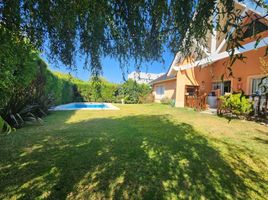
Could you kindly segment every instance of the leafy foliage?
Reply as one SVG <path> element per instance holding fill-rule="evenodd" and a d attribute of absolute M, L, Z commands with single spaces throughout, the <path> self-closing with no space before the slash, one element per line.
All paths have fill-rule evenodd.
<path fill-rule="evenodd" d="M 0 92 L 0 117 L 5 121 L 1 121 L 1 130 L 3 126 L 6 131 L 10 132 L 9 124 L 15 127 L 20 127 L 26 123 L 41 122 L 40 116 L 41 117 L 45 115 L 52 102 L 51 96 L 45 89 L 47 81 L 47 72 L 48 74 L 46 63 L 39 58 L 38 54 L 28 40 L 24 39 L 22 40 L 8 30 L 0 26 L 1 31 L 0 53 L 1 62 L 0 63 Z"/>
<path fill-rule="evenodd" d="M 125 103 L 130 103 L 134 104 L 137 103 L 141 103 L 140 100 L 140 99 L 145 97 L 146 96 L 150 94 L 151 90 L 151 89 L 148 85 L 142 84 L 138 84 L 137 82 L 130 79 L 123 84 L 122 85 L 119 90 L 119 96 L 123 99 Z"/>
<path fill-rule="evenodd" d="M 8 30 L 4 29 L 0 25 L 0 61 L 1 59 L 0 66 L 0 90 L 1 88 L 0 97 L 0 108 L 6 105 L 4 104 L 11 99 L 13 94 L 29 85 L 36 73 L 37 69 L 36 64 L 38 57 L 36 53 L 32 51 L 32 48 L 28 41 L 22 40 L 18 40 L 15 34 L 10 33 Z"/>
<path fill-rule="evenodd" d="M 119 84 L 111 83 L 104 79 L 101 79 L 101 101 L 106 102 L 118 102 L 118 94 Z M 94 90 L 92 91 L 96 92 L 98 91 Z"/>
<path fill-rule="evenodd" d="M 78 54 L 84 55 L 85 61 L 85 67 L 90 68 L 94 77 L 100 75 L 102 68 L 100 61 L 101 57 L 109 55 L 117 59 L 123 63 L 128 61 L 133 57 L 137 64 L 143 61 L 154 60 L 160 59 L 166 45 L 174 54 L 179 50 L 185 55 L 192 55 L 193 51 L 200 55 L 200 48 L 192 48 L 195 46 L 206 46 L 206 35 L 215 27 L 220 31 L 227 33 L 231 26 L 237 30 L 235 36 L 230 38 L 230 48 L 239 47 L 242 40 L 241 33 L 242 28 L 240 24 L 241 20 L 240 11 L 235 9 L 233 0 L 221 0 L 217 1 L 197 0 L 173 0 L 169 1 L 161 0 L 156 1 L 152 0 L 139 0 L 135 1 L 129 0 L 120 1 L 114 0 L 82 0 L 78 3 L 75 1 L 61 0 L 49 1 L 25 1 L 27 0 L 16 1 L 4 0 L 0 5 L 1 14 L 0 17 L 0 28 L 8 31 L 11 36 L 15 35 L 19 42 L 24 45 L 25 35 L 32 46 L 39 50 L 44 49 L 45 40 L 50 51 L 48 52 L 52 58 L 62 61 L 66 65 L 72 67 L 76 65 L 74 61 Z M 219 13 L 219 19 L 231 18 L 221 25 L 218 20 L 214 25 L 211 20 Z M 251 0 L 255 5 L 267 7 L 264 0 Z M 239 0 L 243 3 L 248 0 Z M 221 6 L 215 6 L 217 2 Z"/>
<path fill-rule="evenodd" d="M 118 101 L 118 85 L 109 82 L 103 79 L 93 79 L 88 82 L 84 82 L 74 78 L 68 74 L 63 74 L 49 71 L 45 62 L 39 57 L 38 52 L 34 50 L 34 47 L 30 40 L 20 36 L 1 25 L 0 40 L 0 68 L 1 66 L 0 75 L 0 102 L 1 130 L 4 128 L 8 133 L 10 130 L 8 123 L 14 127 L 20 127 L 26 124 L 33 123 L 42 123 L 41 117 L 46 115 L 50 106 L 60 104 L 76 101 L 93 101 L 116 102 Z"/>
<path fill-rule="evenodd" d="M 143 104 L 152 103 L 154 102 L 154 95 L 152 93 L 148 93 L 150 94 L 143 95 L 139 97 L 139 103 Z"/>
<path fill-rule="evenodd" d="M 30 59 L 31 62 L 25 62 L 20 66 L 24 66 L 24 70 L 20 71 L 14 74 L 15 79 L 11 79 L 10 84 L 8 88 L 9 92 L 4 94 L 6 98 L 2 101 L 2 105 L 0 107 L 0 115 L 10 124 L 16 127 L 20 127 L 25 124 L 35 122 L 39 122 L 41 121 L 40 117 L 46 115 L 46 111 L 50 106 L 50 98 L 45 93 L 45 78 L 46 64 L 34 53 L 32 53 Z M 5 66 L 4 70 L 9 68 Z"/>
<path fill-rule="evenodd" d="M 69 103 L 73 101 L 74 95 L 74 89 L 73 91 L 74 84 L 71 82 L 73 77 L 67 74 L 63 74 L 58 72 L 52 72 L 48 70 L 46 72 L 45 79 L 46 77 L 45 93 L 51 95 L 54 99 L 54 104 L 58 104 Z"/>
<path fill-rule="evenodd" d="M 0 133 L 7 133 L 7 134 L 11 132 L 12 130 L 11 126 L 0 116 Z"/>
<path fill-rule="evenodd" d="M 46 69 L 46 65 L 39 57 L 37 52 L 33 50 L 33 47 L 28 40 L 18 38 L 16 34 L 12 33 L 7 29 L 0 27 L 1 31 L 0 54 L 1 63 L 0 78 L 0 115 L 3 119 L 6 130 L 10 131 L 8 124 L 18 127 L 30 121 L 40 121 L 39 117 L 45 114 L 44 108 L 47 108 L 46 104 L 48 98 L 44 96 L 44 87 L 45 83 L 44 74 Z"/>
<path fill-rule="evenodd" d="M 75 101 L 107 102 L 119 102 L 122 97 L 126 98 L 126 103 L 141 103 L 147 101 L 147 96 L 151 91 L 149 86 L 145 85 L 140 85 L 133 81 L 128 81 L 122 85 L 111 83 L 102 78 L 92 79 L 88 82 L 82 81 L 73 77 L 69 74 L 64 74 L 57 72 L 52 72 L 47 69 L 47 65 L 40 59 L 36 53 L 32 53 L 27 63 L 23 63 L 24 70 L 15 75 L 13 79 L 9 79 L 10 83 L 6 90 L 9 91 L 9 96 L 4 93 L 5 99 L 2 98 L 2 103 L 0 111 L 0 116 L 2 116 L 7 123 L 0 124 L 8 128 L 7 124 L 9 123 L 14 127 L 18 128 L 26 124 L 38 123 L 38 124 L 42 123 L 41 117 L 47 114 L 48 109 L 53 105 L 63 104 Z M 3 69 L 8 69 L 6 64 Z"/>
<path fill-rule="evenodd" d="M 166 97 L 163 98 L 159 101 L 163 104 L 171 105 L 172 107 L 176 105 L 174 105 L 175 103 L 175 101 L 173 99 Z"/>
<path fill-rule="evenodd" d="M 253 104 L 243 95 L 239 93 L 240 94 L 232 94 L 226 95 L 221 97 L 222 102 L 221 107 L 221 109 L 223 109 L 227 110 L 236 115 L 246 115 L 253 111 Z"/>

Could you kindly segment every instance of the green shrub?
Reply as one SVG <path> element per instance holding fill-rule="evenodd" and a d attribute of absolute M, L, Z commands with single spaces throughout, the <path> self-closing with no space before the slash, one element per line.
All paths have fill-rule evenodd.
<path fill-rule="evenodd" d="M 139 103 L 144 104 L 149 103 L 153 103 L 154 101 L 154 95 L 151 93 L 147 94 L 143 96 L 140 96 L 139 99 Z"/>
<path fill-rule="evenodd" d="M 90 102 L 91 100 L 91 87 L 89 82 L 77 81 L 79 82 L 75 82 L 74 89 L 74 101 L 77 102 Z"/>
<path fill-rule="evenodd" d="M 7 134 L 11 132 L 12 130 L 11 126 L 0 116 L 0 134 L 3 133 L 7 133 Z"/>
<path fill-rule="evenodd" d="M 130 104 L 134 104 L 141 103 L 140 98 L 150 94 L 151 93 L 151 89 L 148 85 L 144 84 L 139 84 L 135 81 L 131 80 L 127 80 L 124 84 L 123 83 L 119 89 L 119 94 L 118 99 L 124 99 L 124 102 Z"/>
<path fill-rule="evenodd" d="M 49 97 L 45 95 L 45 77 L 46 65 L 39 57 L 37 53 L 32 52 L 30 57 L 26 60 L 22 60 L 21 67 L 22 65 L 23 69 L 19 70 L 14 74 L 14 78 L 12 83 L 9 88 L 8 98 L 6 98 L 0 108 L 0 114 L 6 122 L 14 127 L 20 127 L 24 124 L 30 122 L 36 121 L 40 121 L 40 117 L 46 114 L 45 111 L 50 107 L 49 102 Z M 8 69 L 8 65 L 4 65 L 4 69 Z"/>
<path fill-rule="evenodd" d="M 76 101 L 119 102 L 121 98 L 125 98 L 127 103 L 140 103 L 148 101 L 147 97 L 150 92 L 150 87 L 146 85 L 140 85 L 132 81 L 128 81 L 122 85 L 111 83 L 102 78 L 87 81 L 83 81 L 75 78 L 70 75 L 48 70 L 46 63 L 40 58 L 38 52 L 31 46 L 27 40 L 19 40 L 10 32 L 3 27 L 0 27 L 0 49 L 4 50 L 0 52 L 0 99 L 0 116 L 4 119 L 0 121 L 0 129 L 4 127 L 8 128 L 8 123 L 16 127 L 20 127 L 27 122 L 34 121 L 39 122 L 41 117 L 47 114 L 48 108 L 54 105 L 62 104 Z"/>
<path fill-rule="evenodd" d="M 172 105 L 174 100 L 167 97 L 162 98 L 160 101 L 162 104 Z"/>
<path fill-rule="evenodd" d="M 54 99 L 54 103 L 55 105 L 73 102 L 74 98 L 74 83 L 72 83 L 73 76 L 72 78 L 72 76 L 68 74 L 64 74 L 59 72 L 52 72 L 48 70 L 47 69 L 46 76 L 46 94 L 52 96 Z"/>
<path fill-rule="evenodd" d="M 30 85 L 30 84 L 35 77 L 37 72 L 37 63 L 39 59 L 37 52 L 34 51 L 32 47 L 27 40 L 18 40 L 14 34 L 6 29 L 2 26 L 0 26 L 0 61 L 1 59 L 0 66 L 0 109 L 5 107 L 7 104 L 17 92 L 23 90 Z"/>
<path fill-rule="evenodd" d="M 228 111 L 236 115 L 248 115 L 253 109 L 253 104 L 245 96 L 240 93 L 238 94 L 231 94 L 223 96 L 221 98 L 222 103 L 221 104 L 221 109 Z"/>
<path fill-rule="evenodd" d="M 105 102 L 117 102 L 118 100 L 117 101 L 118 91 L 118 86 L 117 84 L 106 82 L 108 83 L 104 83 L 101 88 L 101 93 L 102 101 Z"/>

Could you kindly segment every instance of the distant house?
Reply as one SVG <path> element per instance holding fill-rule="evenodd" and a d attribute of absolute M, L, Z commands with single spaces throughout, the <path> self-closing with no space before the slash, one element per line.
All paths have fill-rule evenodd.
<path fill-rule="evenodd" d="M 166 74 L 151 82 L 156 103 L 159 102 L 163 97 L 167 98 L 174 99 L 176 103 L 176 107 L 182 107 L 189 106 L 189 100 L 198 97 L 205 96 L 205 103 L 211 107 L 217 106 L 217 97 L 224 94 L 242 91 L 248 96 L 252 96 L 262 93 L 264 89 L 263 84 L 268 88 L 268 80 L 267 75 L 262 69 L 261 59 L 268 63 L 268 56 L 264 57 L 268 41 L 268 19 L 265 17 L 258 21 L 256 27 L 253 32 L 252 28 L 245 28 L 244 33 L 244 40 L 241 45 L 243 46 L 233 50 L 235 55 L 243 54 L 246 58 L 242 61 L 238 60 L 232 65 L 232 76 L 225 75 L 228 73 L 228 68 L 230 65 L 226 66 L 226 63 L 230 63 L 230 59 L 227 44 L 227 35 L 214 29 L 213 35 L 210 31 L 207 35 L 207 43 L 206 47 L 200 47 L 203 52 L 203 59 L 199 60 L 193 56 L 191 59 L 183 57 L 180 52 L 177 53 L 167 73 Z M 260 17 L 257 11 L 248 8 L 243 4 L 236 2 L 235 3 L 236 8 L 241 10 L 241 14 L 243 17 L 241 23 L 246 25 L 256 18 Z M 256 46 L 256 38 L 262 38 Z M 230 29 L 228 34 L 232 34 L 232 29 Z M 216 96 L 214 99 L 210 96 Z M 260 84 L 262 80 L 262 86 Z"/>
<path fill-rule="evenodd" d="M 154 80 L 163 75 L 163 73 L 157 74 L 151 73 L 139 72 L 135 71 L 128 74 L 128 79 L 131 79 L 136 81 L 137 83 L 142 84 L 147 84 Z"/>

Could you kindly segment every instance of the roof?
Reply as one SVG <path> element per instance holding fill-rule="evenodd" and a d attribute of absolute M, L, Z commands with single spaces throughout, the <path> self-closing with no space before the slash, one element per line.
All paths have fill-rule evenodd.
<path fill-rule="evenodd" d="M 234 32 L 235 28 L 233 27 L 229 27 L 228 33 L 218 31 L 215 26 L 213 29 L 213 33 L 209 32 L 207 34 L 206 41 L 205 39 L 206 45 L 199 44 L 196 40 L 194 42 L 198 49 L 199 47 L 201 53 L 203 53 L 201 59 L 191 63 L 187 63 L 183 64 L 178 62 L 182 59 L 180 52 L 176 55 L 174 59 L 168 72 L 168 75 L 174 74 L 175 71 L 182 70 L 199 66 L 205 67 L 207 65 L 230 56 L 226 50 L 227 46 L 227 38 L 228 34 L 230 35 Z M 245 44 L 241 47 L 234 48 L 234 55 L 243 53 L 266 46 L 268 41 L 268 37 L 263 37 L 260 41 L 256 47 L 256 41 L 250 42 Z M 251 19 L 250 15 L 262 15 L 258 11 L 250 8 L 244 4 L 242 4 L 235 0 L 235 5 L 239 11 L 241 9 L 241 16 L 243 16 L 240 23 L 245 23 L 245 19 Z M 221 22 L 223 26 L 227 18 L 221 18 L 220 24 Z M 259 19 L 268 23 L 266 14 L 263 19 Z M 217 20 L 218 18 L 214 16 L 213 20 Z"/>
<path fill-rule="evenodd" d="M 181 57 L 182 57 L 180 52 L 177 52 L 177 53 L 174 58 L 168 70 L 167 74 L 168 76 L 172 76 L 172 72 L 174 71 L 173 66 L 174 66 L 180 61 Z"/>
<path fill-rule="evenodd" d="M 161 82 L 175 79 L 176 77 L 176 75 L 170 75 L 168 76 L 166 72 L 165 74 L 154 80 L 149 83 L 151 85 Z"/>

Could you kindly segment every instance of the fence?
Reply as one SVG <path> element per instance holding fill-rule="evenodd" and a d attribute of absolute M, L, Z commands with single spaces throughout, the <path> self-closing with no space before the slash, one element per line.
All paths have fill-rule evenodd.
<path fill-rule="evenodd" d="M 200 96 L 192 95 L 194 96 L 186 95 L 185 96 L 185 106 L 188 107 L 193 108 L 199 111 L 201 110 L 205 110 L 206 108 L 206 99 L 207 95 L 205 94 Z"/>

